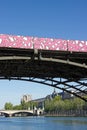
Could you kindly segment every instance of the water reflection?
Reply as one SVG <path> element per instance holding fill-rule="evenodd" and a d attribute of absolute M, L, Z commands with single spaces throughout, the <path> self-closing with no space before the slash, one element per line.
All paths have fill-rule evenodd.
<path fill-rule="evenodd" d="M 25 118 L 0 118 L 0 130 L 17 130 L 15 129 L 20 130 L 86 130 L 87 128 L 87 118 L 85 117 L 81 118 L 83 117 L 79 118 L 81 117 L 29 117 Z"/>
<path fill-rule="evenodd" d="M 60 120 L 58 117 L 56 120 L 52 120 L 56 123 L 62 123 L 66 125 L 87 125 L 87 118 L 80 118 L 82 117 L 78 118 L 77 117 L 75 118 L 70 117 L 72 118 L 66 118 L 68 117 L 64 118 L 63 117 L 61 118 L 60 116 Z"/>

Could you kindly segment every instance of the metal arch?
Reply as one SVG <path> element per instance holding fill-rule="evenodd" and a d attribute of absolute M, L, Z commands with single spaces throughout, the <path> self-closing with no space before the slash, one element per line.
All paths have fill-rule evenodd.
<path fill-rule="evenodd" d="M 60 63 L 67 64 L 79 67 L 86 68 L 87 70 L 87 65 L 84 63 L 82 64 L 70 61 L 69 59 L 65 60 L 57 59 L 50 58 L 46 58 L 40 57 L 40 60 L 45 61 L 49 61 L 56 62 Z"/>
<path fill-rule="evenodd" d="M 87 102 L 87 99 L 83 96 L 78 94 L 80 93 L 87 94 L 87 90 L 86 92 L 87 87 L 87 83 L 78 81 L 75 81 L 74 77 L 72 81 L 71 81 L 67 78 L 66 80 L 62 81 L 60 77 L 60 81 L 57 80 L 52 78 L 38 78 L 38 79 L 34 77 L 32 78 L 22 78 L 16 77 L 18 78 L 12 77 L 10 75 L 10 79 L 7 75 L 7 78 L 3 77 L 4 78 L 0 78 L 1 79 L 9 79 L 18 80 L 29 81 L 43 84 L 53 87 L 60 89 L 76 96 L 82 99 Z M 84 63 L 80 63 L 79 61 L 79 63 L 74 61 L 70 61 L 68 58 L 66 59 L 52 58 L 54 57 L 50 58 L 50 57 L 47 58 L 40 54 L 36 54 L 38 55 L 34 55 L 33 60 L 35 61 L 36 60 L 41 61 L 54 62 L 70 65 L 75 67 L 87 69 L 87 65 Z M 10 61 L 8 60 L 26 60 L 24 61 L 31 60 L 32 58 L 32 56 L 20 56 L 14 55 L 10 56 L 9 55 L 5 56 L 0 56 L 0 61 L 6 60 Z M 70 90 L 72 89 L 76 90 L 73 92 Z M 64 89 L 64 86 L 62 88 L 62 85 L 64 85 L 66 86 Z M 71 83 L 74 82 L 74 85 Z"/>
<path fill-rule="evenodd" d="M 19 56 L 2 56 L 1 58 L 0 56 L 0 61 L 5 60 L 30 60 L 31 58 L 31 57 Z"/>
<path fill-rule="evenodd" d="M 83 100 L 87 102 L 87 98 L 83 95 L 86 95 L 87 93 L 87 91 L 85 91 L 82 89 L 80 88 L 82 87 L 78 88 L 79 85 L 76 85 L 76 86 L 68 84 L 70 81 L 68 80 L 62 81 L 61 78 L 58 82 L 58 80 L 54 80 L 53 78 L 33 78 L 35 77 L 29 78 L 22 78 L 12 77 L 8 78 L 2 77 L 0 79 L 4 79 L 15 80 L 28 81 L 42 84 L 57 88 L 58 89 L 65 91 L 68 93 L 72 94 L 77 97 L 78 97 Z M 63 86 L 63 87 L 59 85 L 65 85 L 66 87 Z M 75 91 L 70 91 L 73 89 L 75 89 Z"/>
<path fill-rule="evenodd" d="M 84 68 L 86 68 L 87 70 L 87 66 L 84 62 L 83 64 L 70 61 L 69 59 L 65 60 L 60 59 L 48 58 L 43 58 L 40 54 L 39 59 L 39 60 L 43 61 L 47 61 L 50 62 L 48 61 L 56 62 L 60 63 L 67 64 L 79 67 Z M 30 60 L 31 58 L 32 57 L 18 56 L 2 56 L 1 58 L 0 56 L 0 61 L 5 60 Z M 34 60 L 38 60 L 38 57 L 34 57 Z"/>

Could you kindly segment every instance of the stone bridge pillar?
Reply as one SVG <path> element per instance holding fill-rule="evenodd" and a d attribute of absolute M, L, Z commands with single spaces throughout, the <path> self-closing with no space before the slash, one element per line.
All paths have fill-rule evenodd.
<path fill-rule="evenodd" d="M 11 112 L 8 116 L 8 117 L 12 117 L 12 116 Z"/>

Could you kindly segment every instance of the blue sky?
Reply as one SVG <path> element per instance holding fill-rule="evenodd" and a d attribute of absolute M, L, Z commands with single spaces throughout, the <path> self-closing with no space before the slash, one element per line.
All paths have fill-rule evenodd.
<path fill-rule="evenodd" d="M 87 40 L 87 0 L 0 0 L 0 34 L 11 34 L 15 35 L 34 36 L 40 37 L 59 38 L 66 39 Z M 48 94 L 52 93 L 53 89 L 47 86 L 45 86 L 38 84 L 28 82 L 18 81 L 13 81 L 3 80 L 5 81 L 0 81 L 0 108 L 3 108 L 4 103 L 7 102 L 11 102 L 14 104 L 19 104 L 20 102 L 20 98 L 21 98 L 23 94 L 31 94 L 33 98 L 33 99 L 46 96 Z"/>

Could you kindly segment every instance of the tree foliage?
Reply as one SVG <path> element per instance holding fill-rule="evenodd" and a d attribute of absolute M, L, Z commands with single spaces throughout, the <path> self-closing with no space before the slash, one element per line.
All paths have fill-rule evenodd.
<path fill-rule="evenodd" d="M 30 109 L 31 110 L 35 108 L 35 106 L 36 108 L 38 104 L 35 102 L 31 102 L 33 101 L 28 102 L 22 101 L 21 104 L 13 106 L 13 104 L 9 102 L 7 103 L 5 103 L 4 108 L 6 110 L 26 110 Z"/>
<path fill-rule="evenodd" d="M 86 109 L 87 107 L 87 103 L 86 103 L 82 100 L 80 98 L 68 99 L 62 100 L 60 96 L 56 96 L 53 100 L 46 100 L 45 103 L 45 110 L 46 112 L 59 111 L 57 112 L 64 111 L 75 110 L 79 110 Z"/>
<path fill-rule="evenodd" d="M 12 110 L 13 108 L 13 104 L 9 102 L 8 102 L 6 103 L 5 104 L 5 110 Z"/>

